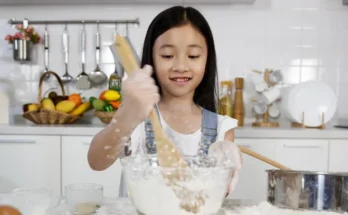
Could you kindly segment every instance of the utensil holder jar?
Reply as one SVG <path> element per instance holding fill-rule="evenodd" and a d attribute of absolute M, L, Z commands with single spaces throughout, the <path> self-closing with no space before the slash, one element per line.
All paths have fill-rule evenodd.
<path fill-rule="evenodd" d="M 32 42 L 28 40 L 18 39 L 17 39 L 13 41 L 13 59 L 16 61 L 31 61 L 31 54 L 32 46 Z"/>

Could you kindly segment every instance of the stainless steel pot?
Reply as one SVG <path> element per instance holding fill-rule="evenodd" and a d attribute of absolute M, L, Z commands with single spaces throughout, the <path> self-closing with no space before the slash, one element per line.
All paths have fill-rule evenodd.
<path fill-rule="evenodd" d="M 19 39 L 15 40 L 14 39 L 13 46 L 13 57 L 15 61 L 30 61 L 31 59 L 31 49 L 32 45 L 31 41 Z"/>
<path fill-rule="evenodd" d="M 294 209 L 321 210 L 325 211 L 348 212 L 348 173 L 313 172 L 305 171 L 281 170 L 265 170 L 268 174 L 268 201 L 272 204 L 278 207 Z"/>

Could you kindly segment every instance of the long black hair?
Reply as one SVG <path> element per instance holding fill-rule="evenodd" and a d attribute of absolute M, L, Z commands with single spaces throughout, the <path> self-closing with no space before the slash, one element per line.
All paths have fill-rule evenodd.
<path fill-rule="evenodd" d="M 217 112 L 218 85 L 216 55 L 214 41 L 210 26 L 202 14 L 197 10 L 191 7 L 174 6 L 163 11 L 154 18 L 147 31 L 144 43 L 141 64 L 142 67 L 147 64 L 153 66 L 153 47 L 155 42 L 158 37 L 171 28 L 182 26 L 189 23 L 190 24 L 203 35 L 207 44 L 208 52 L 205 73 L 203 79 L 196 89 L 194 95 L 193 99 L 196 104 L 204 108 L 213 112 Z M 159 82 L 156 77 L 156 73 L 154 73 L 153 77 L 160 90 Z"/>

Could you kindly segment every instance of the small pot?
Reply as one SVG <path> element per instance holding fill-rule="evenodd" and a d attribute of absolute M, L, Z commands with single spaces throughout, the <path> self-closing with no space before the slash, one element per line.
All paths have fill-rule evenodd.
<path fill-rule="evenodd" d="M 32 42 L 27 40 L 17 39 L 13 41 L 13 59 L 16 61 L 29 61 L 31 60 L 31 56 Z"/>
<path fill-rule="evenodd" d="M 268 201 L 272 204 L 278 207 L 294 209 L 307 210 L 329 211 L 342 212 L 348 212 L 348 173 L 313 172 L 309 171 L 276 170 L 267 170 L 268 176 Z"/>

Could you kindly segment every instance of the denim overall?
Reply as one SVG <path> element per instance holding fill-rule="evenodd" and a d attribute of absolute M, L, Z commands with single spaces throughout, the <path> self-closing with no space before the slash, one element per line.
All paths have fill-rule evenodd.
<path fill-rule="evenodd" d="M 217 114 L 203 108 L 203 116 L 201 132 L 202 132 L 200 144 L 199 142 L 199 148 L 198 155 L 203 155 L 208 154 L 208 150 L 211 144 L 215 142 L 217 137 L 217 126 L 218 122 L 217 118 L 218 116 Z M 146 139 L 145 144 L 146 146 L 147 154 L 155 154 L 156 152 L 156 146 L 154 140 L 154 133 L 152 128 L 152 124 L 148 118 L 146 121 L 145 119 L 145 133 Z M 119 196 L 122 197 L 128 197 L 128 195 L 125 182 L 123 173 L 122 172 L 120 184 L 120 189 Z M 156 108 L 155 109 L 159 117 L 159 114 L 157 106 L 155 106 Z"/>

